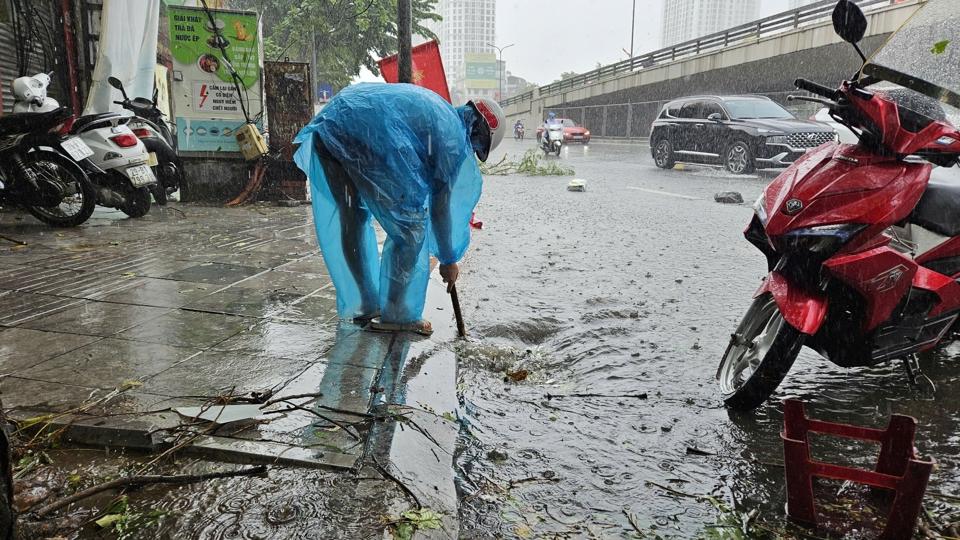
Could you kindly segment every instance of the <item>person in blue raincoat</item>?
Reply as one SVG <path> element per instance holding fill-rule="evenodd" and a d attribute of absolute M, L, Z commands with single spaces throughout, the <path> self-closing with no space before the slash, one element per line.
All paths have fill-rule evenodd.
<path fill-rule="evenodd" d="M 309 178 L 316 231 L 321 251 L 336 290 L 338 315 L 388 331 L 409 330 L 429 335 L 433 330 L 429 322 L 422 319 L 431 254 L 438 258 L 440 275 L 451 287 L 459 275 L 458 264 L 469 244 L 471 214 L 481 194 L 482 178 L 474 155 L 483 162 L 502 139 L 505 128 L 502 111 L 495 101 L 481 98 L 455 108 L 431 90 L 408 84 L 363 83 L 345 88 L 297 135 L 295 161 Z M 371 219 L 376 218 L 386 234 L 381 258 Z"/>

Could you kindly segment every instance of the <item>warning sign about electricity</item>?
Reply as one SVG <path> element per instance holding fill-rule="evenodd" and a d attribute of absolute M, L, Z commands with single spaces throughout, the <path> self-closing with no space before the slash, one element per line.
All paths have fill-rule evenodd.
<path fill-rule="evenodd" d="M 212 83 L 206 82 L 194 82 L 193 87 L 192 99 L 193 111 L 242 114 L 239 100 L 237 96 L 237 91 L 235 86 L 230 84 Z"/>

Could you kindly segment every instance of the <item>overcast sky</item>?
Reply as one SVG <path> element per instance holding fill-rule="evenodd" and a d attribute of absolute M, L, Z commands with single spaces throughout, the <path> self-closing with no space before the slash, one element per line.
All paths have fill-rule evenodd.
<path fill-rule="evenodd" d="M 595 68 L 597 61 L 604 65 L 628 58 L 623 49 L 629 50 L 632 0 L 497 0 L 497 46 L 516 44 L 502 53 L 509 72 L 541 85 L 554 81 L 564 71 L 584 72 Z M 636 27 L 634 54 L 640 54 L 658 49 L 660 45 L 660 30 L 663 0 L 637 0 Z M 788 9 L 787 0 L 761 0 L 761 17 Z"/>

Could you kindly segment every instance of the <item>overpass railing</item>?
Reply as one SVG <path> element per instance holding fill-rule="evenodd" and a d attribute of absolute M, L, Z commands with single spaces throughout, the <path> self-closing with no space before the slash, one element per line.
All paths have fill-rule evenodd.
<path fill-rule="evenodd" d="M 626 73 L 648 68 L 663 63 L 717 51 L 730 46 L 753 43 L 766 36 L 829 20 L 837 0 L 823 0 L 821 1 L 712 34 L 628 59 L 540 87 L 539 92 L 540 96 L 545 96 L 603 81 Z M 853 0 L 863 9 L 898 3 L 898 0 Z M 501 101 L 501 107 L 531 99 L 534 91 L 529 91 Z"/>

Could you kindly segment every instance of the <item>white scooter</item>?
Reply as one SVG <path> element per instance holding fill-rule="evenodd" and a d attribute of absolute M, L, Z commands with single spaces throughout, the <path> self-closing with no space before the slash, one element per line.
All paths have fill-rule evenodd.
<path fill-rule="evenodd" d="M 558 123 L 553 124 L 547 124 L 546 128 L 540 139 L 540 144 L 541 148 L 545 153 L 545 155 L 555 152 L 557 156 L 560 156 L 564 139 L 563 128 L 562 124 Z"/>
<path fill-rule="evenodd" d="M 131 217 L 141 217 L 149 212 L 151 201 L 150 187 L 156 184 L 157 180 L 150 166 L 150 155 L 144 145 L 127 125 L 133 115 L 113 112 L 82 116 L 75 120 L 69 132 L 83 140 L 94 154 L 79 162 L 96 187 L 98 204 L 119 209 Z M 14 112 L 46 112 L 60 107 L 57 101 L 47 96 L 47 88 L 50 82 L 49 75 L 43 73 L 30 77 L 21 77 L 12 82 L 15 99 Z"/>

